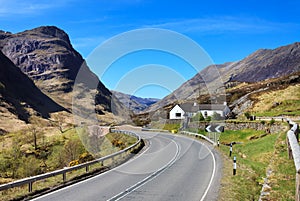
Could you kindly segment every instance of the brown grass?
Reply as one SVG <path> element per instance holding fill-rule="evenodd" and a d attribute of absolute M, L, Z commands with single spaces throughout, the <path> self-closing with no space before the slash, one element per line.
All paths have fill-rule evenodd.
<path fill-rule="evenodd" d="M 300 100 L 300 84 L 292 86 L 290 86 L 285 89 L 273 91 L 261 94 L 251 96 L 257 100 L 257 102 L 251 110 L 251 112 L 258 112 L 267 111 L 271 109 L 273 106 L 275 102 L 280 103 L 287 100 Z"/>

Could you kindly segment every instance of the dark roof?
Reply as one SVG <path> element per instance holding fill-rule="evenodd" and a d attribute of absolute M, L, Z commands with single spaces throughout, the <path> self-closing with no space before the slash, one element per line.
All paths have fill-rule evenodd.
<path fill-rule="evenodd" d="M 179 105 L 181 109 L 182 108 L 185 112 L 190 112 L 194 113 L 199 111 L 202 110 L 219 110 L 224 111 L 227 106 L 228 105 L 220 104 L 202 104 L 198 105 L 200 104 L 188 103 L 184 103 Z"/>

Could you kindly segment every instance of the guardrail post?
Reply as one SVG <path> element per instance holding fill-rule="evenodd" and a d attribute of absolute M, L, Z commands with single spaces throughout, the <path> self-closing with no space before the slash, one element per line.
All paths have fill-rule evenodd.
<path fill-rule="evenodd" d="M 66 182 L 66 172 L 64 172 L 63 175 L 63 182 Z"/>
<path fill-rule="evenodd" d="M 300 201 L 300 175 L 297 171 L 296 176 L 296 186 L 295 199 L 296 201 Z"/>
<path fill-rule="evenodd" d="M 296 128 L 294 132 L 295 135 L 298 142 L 299 142 L 299 125 L 298 124 L 294 124 L 297 126 L 295 126 Z"/>
<path fill-rule="evenodd" d="M 289 140 L 287 135 L 286 140 L 288 152 L 288 157 L 289 159 L 293 159 L 292 151 L 289 141 Z"/>
<path fill-rule="evenodd" d="M 86 168 L 86 172 L 89 172 L 89 166 L 87 164 Z"/>
<path fill-rule="evenodd" d="M 31 194 L 32 190 L 32 186 L 33 182 L 29 182 L 28 185 L 28 190 Z"/>

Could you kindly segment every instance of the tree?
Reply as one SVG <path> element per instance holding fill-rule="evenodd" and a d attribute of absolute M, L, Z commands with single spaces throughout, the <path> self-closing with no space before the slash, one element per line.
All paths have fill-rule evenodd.
<path fill-rule="evenodd" d="M 79 158 L 80 154 L 84 152 L 84 148 L 80 140 L 76 138 L 70 138 L 65 144 L 63 149 L 63 153 L 65 160 L 65 164 L 69 164 L 68 163 L 75 160 Z"/>
<path fill-rule="evenodd" d="M 4 161 L 6 165 L 1 168 L 3 168 L 5 169 L 7 174 L 11 173 L 11 177 L 14 178 L 18 178 L 17 172 L 20 165 L 21 164 L 20 159 L 22 157 L 22 153 L 20 149 L 20 138 L 16 137 L 14 137 L 11 146 L 11 148 L 5 151 L 4 154 Z"/>
<path fill-rule="evenodd" d="M 219 113 L 215 112 L 214 112 L 212 116 L 212 120 L 216 120 L 214 121 L 218 120 L 222 120 L 223 118 Z"/>
<path fill-rule="evenodd" d="M 57 126 L 60 132 L 63 133 L 64 133 L 63 126 L 63 122 L 64 124 L 65 119 L 63 115 L 64 114 L 58 113 L 54 114 L 53 117 L 55 126 Z"/>
<path fill-rule="evenodd" d="M 38 150 L 39 148 L 39 144 L 41 139 L 44 138 L 44 133 L 37 125 L 33 125 L 33 124 L 29 126 L 28 127 L 27 129 L 23 131 L 23 136 L 22 143 L 25 144 L 31 144 L 34 148 L 34 150 Z"/>
<path fill-rule="evenodd" d="M 203 116 L 201 112 L 198 112 L 194 117 L 193 115 L 192 120 L 195 121 L 204 121 L 205 119 Z"/>
<path fill-rule="evenodd" d="M 32 144 L 32 145 L 36 151 L 39 148 L 38 145 L 40 139 L 44 138 L 44 134 L 43 130 L 39 126 L 41 123 L 42 122 L 38 119 L 34 117 L 31 117 L 29 120 L 29 122 L 32 124 L 28 127 L 29 128 L 25 130 L 23 142 Z"/>

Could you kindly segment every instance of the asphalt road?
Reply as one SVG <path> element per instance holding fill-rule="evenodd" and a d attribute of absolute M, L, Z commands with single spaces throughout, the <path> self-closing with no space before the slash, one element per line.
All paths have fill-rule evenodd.
<path fill-rule="evenodd" d="M 112 200 L 135 200 L 152 201 L 157 200 L 161 201 L 166 200 L 194 201 L 205 200 L 216 200 L 219 187 L 220 171 L 221 166 L 218 154 L 214 151 L 213 147 L 186 137 L 160 133 L 148 132 L 139 132 L 142 138 L 147 140 L 148 146 L 142 153 L 120 166 L 109 171 L 94 177 L 35 199 L 41 201 L 89 201 Z"/>

